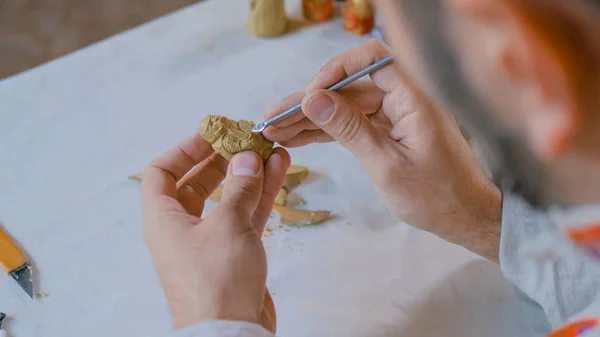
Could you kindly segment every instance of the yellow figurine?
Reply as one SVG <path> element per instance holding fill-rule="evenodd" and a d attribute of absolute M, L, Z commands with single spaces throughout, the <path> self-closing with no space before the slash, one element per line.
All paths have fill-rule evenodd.
<path fill-rule="evenodd" d="M 287 19 L 285 13 L 284 0 L 250 0 L 250 18 L 247 24 L 247 30 L 257 37 L 274 37 L 279 36 L 285 33 L 287 24 Z"/>

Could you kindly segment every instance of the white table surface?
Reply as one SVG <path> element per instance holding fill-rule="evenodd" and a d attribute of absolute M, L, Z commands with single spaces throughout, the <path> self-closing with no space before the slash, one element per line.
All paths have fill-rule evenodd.
<path fill-rule="evenodd" d="M 263 111 L 283 97 L 302 88 L 328 59 L 364 40 L 345 33 L 339 20 L 311 27 L 271 40 L 256 39 L 245 32 L 248 3 L 240 0 L 216 0 L 197 4 L 106 40 L 22 74 L 0 81 L 0 222 L 32 259 L 41 290 L 50 296 L 31 301 L 10 277 L 0 275 L 0 308 L 13 318 L 6 324 L 11 336 L 88 336 L 165 336 L 172 328 L 171 317 L 142 238 L 139 185 L 126 177 L 142 170 L 149 161 L 194 131 L 205 114 L 218 114 L 260 121 Z M 306 207 L 333 210 L 340 218 L 315 227 L 280 229 L 272 221 L 273 235 L 264 239 L 269 257 L 269 284 L 278 310 L 279 336 L 526 336 L 511 288 L 502 278 L 499 268 L 462 249 L 400 223 L 387 212 L 357 161 L 336 143 L 291 150 L 293 162 L 314 169 L 308 182 L 296 191 L 309 202 Z M 287 1 L 287 12 L 299 14 L 299 1 Z"/>

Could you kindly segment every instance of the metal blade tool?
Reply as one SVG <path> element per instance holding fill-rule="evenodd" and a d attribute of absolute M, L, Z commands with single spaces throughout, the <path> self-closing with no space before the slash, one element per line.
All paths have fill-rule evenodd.
<path fill-rule="evenodd" d="M 0 312 L 0 337 L 7 337 L 6 332 L 2 327 L 3 320 L 6 318 L 6 314 Z"/>
<path fill-rule="evenodd" d="M 14 279 L 29 296 L 33 299 L 33 284 L 32 279 L 31 266 L 25 259 L 24 255 L 9 237 L 9 236 L 0 229 L 0 267 Z"/>

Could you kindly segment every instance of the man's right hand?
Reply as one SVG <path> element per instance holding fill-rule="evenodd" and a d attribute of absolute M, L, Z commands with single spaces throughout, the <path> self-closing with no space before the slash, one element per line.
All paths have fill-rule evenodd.
<path fill-rule="evenodd" d="M 498 252 L 502 197 L 498 188 L 488 179 L 451 116 L 431 105 L 418 90 L 402 77 L 400 71 L 392 64 L 371 74 L 371 79 L 358 81 L 336 92 L 325 91 L 330 85 L 390 54 L 389 48 L 380 41 L 373 40 L 342 54 L 328 62 L 306 88 L 305 92 L 292 95 L 266 113 L 266 118 L 274 116 L 302 99 L 302 114 L 297 114 L 264 131 L 266 137 L 287 147 L 303 146 L 315 142 L 338 141 L 355 155 L 365 168 L 388 207 L 402 220 L 411 225 L 435 234 L 448 241 L 459 244 L 492 261 L 498 261 Z"/>

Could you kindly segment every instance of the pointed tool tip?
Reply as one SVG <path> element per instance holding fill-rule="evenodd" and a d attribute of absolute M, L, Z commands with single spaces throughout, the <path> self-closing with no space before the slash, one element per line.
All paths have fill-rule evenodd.
<path fill-rule="evenodd" d="M 258 124 L 252 129 L 252 132 L 257 133 L 261 133 L 266 127 L 265 123 L 263 122 L 262 122 Z"/>

